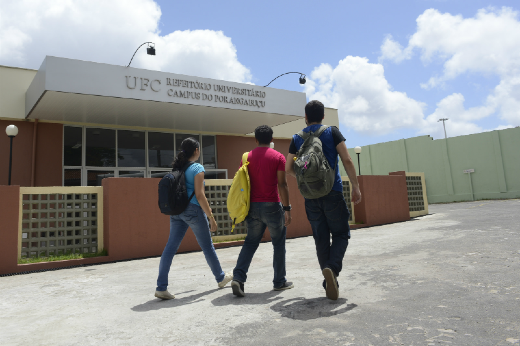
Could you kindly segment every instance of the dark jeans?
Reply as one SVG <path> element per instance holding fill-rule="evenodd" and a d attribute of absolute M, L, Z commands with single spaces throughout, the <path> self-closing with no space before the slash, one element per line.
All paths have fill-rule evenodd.
<path fill-rule="evenodd" d="M 286 237 L 285 217 L 281 203 L 271 202 L 251 202 L 249 213 L 246 219 L 248 233 L 238 258 L 236 266 L 233 273 L 235 281 L 246 282 L 248 269 L 265 231 L 266 227 L 268 227 L 272 239 L 273 249 L 274 250 L 273 259 L 274 277 L 273 281 L 274 287 L 281 287 L 286 281 L 285 241 Z"/>
<path fill-rule="evenodd" d="M 338 276 L 342 269 L 342 261 L 348 245 L 348 240 L 350 237 L 350 230 L 348 220 L 350 214 L 345 201 L 343 194 L 333 190 L 326 196 L 316 199 L 306 199 L 305 204 L 307 216 L 312 228 L 319 263 L 322 270 L 326 267 L 331 268 Z M 332 244 L 330 240 L 332 234 Z"/>

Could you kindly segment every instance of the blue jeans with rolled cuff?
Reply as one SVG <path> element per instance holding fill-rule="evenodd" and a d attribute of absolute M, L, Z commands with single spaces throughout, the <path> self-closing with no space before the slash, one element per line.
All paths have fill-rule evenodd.
<path fill-rule="evenodd" d="M 225 274 L 222 269 L 212 242 L 209 224 L 206 216 L 201 207 L 192 203 L 188 203 L 188 206 L 184 212 L 179 215 L 172 215 L 170 218 L 170 233 L 168 241 L 162 254 L 159 266 L 159 272 L 156 291 L 166 291 L 168 284 L 168 276 L 173 258 L 176 253 L 189 226 L 195 235 L 197 241 L 203 252 L 207 262 L 217 282 L 221 282 L 224 278 Z"/>
<path fill-rule="evenodd" d="M 342 192 L 332 190 L 328 195 L 315 199 L 306 199 L 305 202 L 306 213 L 312 229 L 315 242 L 317 257 L 322 270 L 326 267 L 331 268 L 337 276 L 341 272 L 343 259 L 349 242 L 350 236 L 349 218 L 350 214 Z"/>
<path fill-rule="evenodd" d="M 285 216 L 281 203 L 277 202 L 251 202 L 250 209 L 246 220 L 248 233 L 245 240 L 237 261 L 237 264 L 234 270 L 234 280 L 242 282 L 246 282 L 248 269 L 265 231 L 267 226 L 271 236 L 274 253 L 273 258 L 274 277 L 273 282 L 274 287 L 281 287 L 286 281 L 286 254 L 285 245 L 286 237 Z"/>

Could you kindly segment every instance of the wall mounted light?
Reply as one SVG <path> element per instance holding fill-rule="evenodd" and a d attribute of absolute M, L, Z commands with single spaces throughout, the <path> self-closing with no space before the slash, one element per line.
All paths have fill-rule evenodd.
<path fill-rule="evenodd" d="M 300 84 L 302 85 L 306 83 L 306 75 L 302 73 L 298 72 L 289 72 L 282 74 L 273 79 L 273 80 L 263 87 L 266 87 L 270 85 L 273 81 L 282 76 L 288 74 L 297 73 L 295 74 L 300 74 L 299 81 Z"/>
<path fill-rule="evenodd" d="M 14 137 L 18 134 L 18 128 L 14 125 L 10 125 L 6 127 L 6 133 L 9 138 L 10 138 L 10 147 L 9 166 L 8 181 L 8 185 L 11 185 L 11 181 L 12 161 L 12 149 L 13 141 Z"/>
<path fill-rule="evenodd" d="M 129 67 L 136 53 L 143 45 L 148 44 L 147 50 L 147 54 L 150 55 L 156 55 L 155 47 L 155 43 L 151 42 L 145 42 L 138 47 L 134 53 L 127 67 Z"/>

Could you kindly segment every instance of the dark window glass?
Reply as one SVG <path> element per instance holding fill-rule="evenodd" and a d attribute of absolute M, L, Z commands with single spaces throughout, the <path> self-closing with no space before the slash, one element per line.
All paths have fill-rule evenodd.
<path fill-rule="evenodd" d="M 79 169 L 65 169 L 64 172 L 64 186 L 81 186 L 81 170 Z"/>
<path fill-rule="evenodd" d="M 149 167 L 164 167 L 166 168 L 171 167 L 174 157 L 174 141 L 173 134 L 149 132 L 148 135 L 148 145 Z"/>
<path fill-rule="evenodd" d="M 204 175 L 204 178 L 207 179 L 226 179 L 226 173 L 224 172 L 206 171 Z"/>
<path fill-rule="evenodd" d="M 86 166 L 109 167 L 115 167 L 115 130 L 92 128 L 86 128 Z"/>
<path fill-rule="evenodd" d="M 63 154 L 65 166 L 82 166 L 82 128 L 76 127 L 64 126 L 64 150 Z"/>
<path fill-rule="evenodd" d="M 144 171 L 120 171 L 119 173 L 119 177 L 122 178 L 144 178 Z"/>
<path fill-rule="evenodd" d="M 145 167 L 145 133 L 143 132 L 123 130 L 118 130 L 118 167 Z"/>
<path fill-rule="evenodd" d="M 215 137 L 213 136 L 202 136 L 202 146 L 203 164 L 205 168 L 210 169 L 215 169 L 217 168 L 216 163 L 216 152 Z"/>
<path fill-rule="evenodd" d="M 113 177 L 114 177 L 114 171 L 98 171 L 91 170 L 87 171 L 87 186 L 102 186 L 102 180 L 106 178 Z"/>
<path fill-rule="evenodd" d="M 183 140 L 190 137 L 198 141 L 199 141 L 199 137 L 198 135 L 190 134 L 175 134 L 176 148 L 176 154 L 178 154 L 181 150 L 181 144 Z M 200 156 L 199 159 L 195 162 L 200 162 Z"/>
<path fill-rule="evenodd" d="M 161 178 L 168 173 L 170 172 L 168 171 L 151 171 L 151 178 Z"/>

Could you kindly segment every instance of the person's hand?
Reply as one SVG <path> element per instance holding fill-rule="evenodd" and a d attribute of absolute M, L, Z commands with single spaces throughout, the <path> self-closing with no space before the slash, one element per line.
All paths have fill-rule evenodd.
<path fill-rule="evenodd" d="M 218 228 L 218 226 L 214 218 L 215 217 L 211 217 L 209 218 L 210 224 L 210 231 L 212 232 L 216 232 Z"/>
<path fill-rule="evenodd" d="M 291 212 L 289 211 L 285 211 L 285 226 L 288 226 L 291 222 L 292 221 Z"/>
<path fill-rule="evenodd" d="M 359 187 L 354 187 L 352 191 L 352 202 L 356 205 L 360 203 L 362 199 L 361 193 Z"/>

